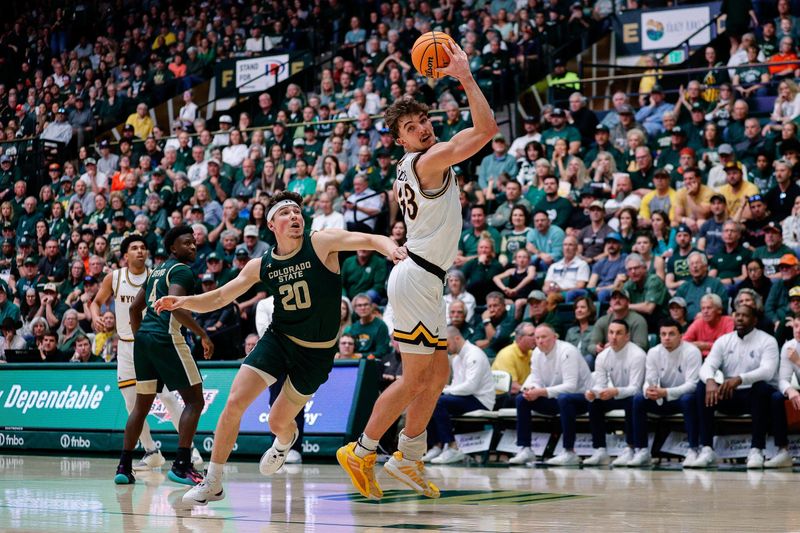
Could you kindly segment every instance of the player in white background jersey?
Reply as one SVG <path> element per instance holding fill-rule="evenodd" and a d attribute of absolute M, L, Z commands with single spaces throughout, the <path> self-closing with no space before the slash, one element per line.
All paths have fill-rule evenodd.
<path fill-rule="evenodd" d="M 426 479 L 421 459 L 427 449 L 426 428 L 441 393 L 449 378 L 443 290 L 447 269 L 453 264 L 462 227 L 461 208 L 457 183 L 451 167 L 473 156 L 491 140 L 498 130 L 492 111 L 471 73 L 466 54 L 455 44 L 445 41 L 450 64 L 439 72 L 459 80 L 467 95 L 474 126 L 457 133 L 449 142 L 437 142 L 428 115 L 428 107 L 407 96 L 400 98 L 385 112 L 385 121 L 395 140 L 406 152 L 399 163 L 394 191 L 406 224 L 408 258 L 397 265 L 390 274 L 387 291 L 394 314 L 394 340 L 398 342 L 403 360 L 403 376 L 386 389 L 378 399 L 364 432 L 358 440 L 338 449 L 337 459 L 362 495 L 371 499 L 381 499 L 382 492 L 374 477 L 376 450 L 380 437 L 406 411 L 406 424 L 399 438 L 398 450 L 384 467 L 386 472 L 426 497 L 439 498 L 439 489 Z"/>
<path fill-rule="evenodd" d="M 137 234 L 131 234 L 124 239 L 120 246 L 120 252 L 127 266 L 115 270 L 104 278 L 97 294 L 91 305 L 93 327 L 97 333 L 104 331 L 101 308 L 105 304 L 113 297 L 117 332 L 119 339 L 117 361 L 118 387 L 123 396 L 128 414 L 133 408 L 136 397 L 136 380 L 133 357 L 133 334 L 130 323 L 130 306 L 140 289 L 144 286 L 150 272 L 146 266 L 147 248 L 143 237 Z M 148 470 L 162 466 L 166 462 L 150 433 L 150 429 L 146 421 L 139 439 L 145 451 L 143 458 L 133 466 L 135 470 Z M 176 430 L 183 410 L 174 393 L 164 389 L 158 397 L 169 414 L 172 423 Z M 202 459 L 198 451 L 193 447 L 192 458 L 196 468 L 202 467 Z"/>

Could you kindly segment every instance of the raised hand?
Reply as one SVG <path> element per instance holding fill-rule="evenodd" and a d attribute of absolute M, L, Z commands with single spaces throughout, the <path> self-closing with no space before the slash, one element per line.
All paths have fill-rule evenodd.
<path fill-rule="evenodd" d="M 437 73 L 449 75 L 460 81 L 464 79 L 469 79 L 472 75 L 469 66 L 469 61 L 465 52 L 455 43 L 448 40 L 443 43 L 449 57 L 449 64 L 445 67 L 437 69 Z"/>

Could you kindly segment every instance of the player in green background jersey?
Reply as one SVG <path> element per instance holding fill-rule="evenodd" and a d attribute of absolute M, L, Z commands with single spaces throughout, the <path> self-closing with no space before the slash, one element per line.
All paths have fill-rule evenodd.
<path fill-rule="evenodd" d="M 267 215 L 268 227 L 275 232 L 277 245 L 260 259 L 251 260 L 235 279 L 218 289 L 196 296 L 166 296 L 156 301 L 156 311 L 182 309 L 203 313 L 225 306 L 258 282 L 264 283 L 275 298 L 275 310 L 270 328 L 245 360 L 232 385 L 229 398 L 217 424 L 211 462 L 205 480 L 184 495 L 184 503 L 202 504 L 224 498 L 222 471 L 237 437 L 242 414 L 257 397 L 281 375 L 287 375 L 287 379 L 269 414 L 269 425 L 276 438 L 260 460 L 260 471 L 267 476 L 275 472 L 285 463 L 285 457 L 298 435 L 294 419 L 318 387 L 327 380 L 335 356 L 341 304 L 341 279 L 338 251 L 375 250 L 397 262 L 406 257 L 406 251 L 384 236 L 330 229 L 305 235 L 301 208 L 302 198 L 295 193 L 285 191 L 272 196 Z"/>
<path fill-rule="evenodd" d="M 134 366 L 136 374 L 136 403 L 127 421 L 122 452 L 115 479 L 116 484 L 130 484 L 135 482 L 132 470 L 132 452 L 156 394 L 165 386 L 170 390 L 177 390 L 186 404 L 180 419 L 178 451 L 168 477 L 178 483 L 194 485 L 202 481 L 202 475 L 195 470 L 191 461 L 191 445 L 204 404 L 201 376 L 187 344 L 181 333 L 181 326 L 185 326 L 201 339 L 206 360 L 212 356 L 214 347 L 207 334 L 195 321 L 188 311 L 179 309 L 169 312 L 157 313 L 154 305 L 158 299 L 170 295 L 178 297 L 193 293 L 195 288 L 195 277 L 189 266 L 195 259 L 196 246 L 191 226 L 176 226 L 165 234 L 164 245 L 170 255 L 166 262 L 157 266 L 150 275 L 145 285 L 138 293 L 130 307 L 131 328 L 134 334 Z"/>

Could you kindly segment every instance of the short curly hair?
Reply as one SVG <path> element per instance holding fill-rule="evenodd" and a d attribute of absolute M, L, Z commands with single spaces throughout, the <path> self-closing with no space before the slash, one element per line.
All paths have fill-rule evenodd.
<path fill-rule="evenodd" d="M 384 117 L 385 123 L 392 135 L 396 140 L 399 136 L 399 122 L 402 117 L 410 115 L 416 115 L 421 113 L 427 115 L 430 109 L 426 104 L 418 102 L 411 95 L 404 95 L 386 109 Z"/>

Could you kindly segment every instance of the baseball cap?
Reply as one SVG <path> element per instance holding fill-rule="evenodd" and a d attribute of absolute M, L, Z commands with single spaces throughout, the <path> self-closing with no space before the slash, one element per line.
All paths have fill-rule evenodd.
<path fill-rule="evenodd" d="M 651 93 L 662 93 L 664 92 L 663 87 L 659 84 L 655 84 L 651 89 Z"/>
<path fill-rule="evenodd" d="M 219 167 L 220 166 L 221 166 L 220 162 L 216 159 L 210 159 L 207 161 L 207 165 L 209 164 L 213 164 Z"/>
<path fill-rule="evenodd" d="M 84 283 L 96 284 L 98 281 L 94 276 L 88 275 L 84 277 Z"/>
<path fill-rule="evenodd" d="M 623 239 L 622 238 L 621 234 L 617 232 L 611 232 L 604 237 L 604 242 L 606 242 L 610 240 L 616 241 L 621 243 Z"/>
<path fill-rule="evenodd" d="M 81 234 L 89 234 L 94 235 L 95 231 L 92 227 L 88 225 L 84 225 L 81 229 Z"/>
<path fill-rule="evenodd" d="M 630 300 L 630 296 L 629 292 L 625 289 L 621 289 L 615 289 L 612 293 L 612 297 L 618 294 L 629 300 Z"/>
<path fill-rule="evenodd" d="M 800 298 L 800 286 L 795 286 L 789 290 L 789 298 Z"/>
<path fill-rule="evenodd" d="M 725 164 L 724 169 L 726 172 L 730 170 L 737 170 L 741 172 L 743 167 L 742 166 L 741 162 L 737 161 L 730 161 Z"/>
<path fill-rule="evenodd" d="M 38 264 L 35 258 L 29 256 L 24 260 L 23 265 L 27 266 L 30 265 L 36 265 Z"/>
<path fill-rule="evenodd" d="M 125 219 L 126 217 L 124 211 L 120 211 L 115 211 L 113 215 L 113 219 Z"/>
<path fill-rule="evenodd" d="M 734 152 L 732 145 L 725 143 L 724 143 L 719 146 L 718 150 L 718 154 L 723 155 L 732 155 Z"/>
<path fill-rule="evenodd" d="M 226 114 L 227 115 L 222 115 L 219 119 L 219 123 L 222 124 L 222 123 L 233 124 L 233 120 L 231 116 Z"/>
<path fill-rule="evenodd" d="M 28 237 L 24 236 L 19 239 L 19 245 L 20 247 L 27 246 L 32 246 L 32 242 L 31 241 Z"/>
<path fill-rule="evenodd" d="M 357 136 L 360 137 L 368 137 L 370 136 L 369 132 L 365 129 L 359 129 L 357 133 Z"/>
<path fill-rule="evenodd" d="M 108 140 L 104 140 L 99 143 L 99 148 L 101 149 L 110 148 L 110 144 Z"/>
<path fill-rule="evenodd" d="M 135 130 L 134 126 L 130 124 L 126 124 L 123 128 L 123 131 L 135 131 Z"/>
<path fill-rule="evenodd" d="M 547 297 L 543 291 L 539 290 L 533 290 L 528 296 L 527 300 L 530 301 L 532 300 L 537 301 L 543 301 L 547 300 Z"/>
<path fill-rule="evenodd" d="M 696 153 L 694 149 L 689 147 L 684 147 L 684 148 L 680 150 L 679 155 L 689 155 L 693 157 L 696 157 Z"/>
<path fill-rule="evenodd" d="M 72 181 L 72 180 L 69 176 L 65 175 L 64 175 L 60 178 L 60 182 L 67 182 L 71 183 Z"/>
<path fill-rule="evenodd" d="M 256 225 L 246 225 L 243 232 L 245 238 L 246 237 L 258 237 L 258 229 Z"/>
<path fill-rule="evenodd" d="M 679 224 L 676 229 L 676 233 L 680 233 L 683 232 L 687 233 L 691 235 L 693 233 L 692 232 L 688 225 L 684 224 Z"/>
<path fill-rule="evenodd" d="M 633 108 L 628 104 L 625 104 L 621 105 L 618 111 L 618 114 L 633 114 L 634 112 Z"/>
<path fill-rule="evenodd" d="M 763 229 L 766 233 L 766 231 L 771 231 L 776 232 L 782 234 L 782 229 L 780 225 L 773 221 L 771 221 L 765 225 Z"/>
<path fill-rule="evenodd" d="M 670 134 L 673 135 L 686 135 L 686 133 L 680 126 L 676 126 L 671 129 Z"/>
<path fill-rule="evenodd" d="M 235 251 L 235 257 L 239 258 L 240 257 L 245 257 L 249 256 L 249 254 L 247 250 L 243 247 L 238 247 Z"/>
<path fill-rule="evenodd" d="M 60 170 L 60 165 L 57 163 L 51 163 L 48 168 L 51 171 L 55 170 L 56 171 Z"/>
<path fill-rule="evenodd" d="M 387 127 L 383 127 L 379 129 L 378 130 L 379 134 L 383 135 L 384 134 L 391 134 L 391 130 Z"/>
<path fill-rule="evenodd" d="M 699 102 L 694 102 L 691 107 L 691 110 L 694 111 L 699 111 L 704 112 L 705 110 L 703 105 Z"/>
<path fill-rule="evenodd" d="M 156 167 L 152 172 L 152 175 L 165 176 L 166 174 L 165 169 L 164 169 L 160 167 Z"/>
<path fill-rule="evenodd" d="M 43 292 L 57 292 L 57 287 L 55 283 L 46 283 L 43 288 Z"/>
<path fill-rule="evenodd" d="M 507 141 L 502 133 L 498 133 L 493 137 L 493 141 L 501 142 L 505 143 Z"/>
<path fill-rule="evenodd" d="M 305 142 L 302 138 L 298 138 L 293 140 L 293 147 L 305 147 Z"/>
<path fill-rule="evenodd" d="M 214 282 L 215 280 L 214 276 L 212 273 L 208 272 L 204 273 L 201 277 L 201 282 L 203 283 L 210 282 Z"/>
<path fill-rule="evenodd" d="M 221 259 L 219 255 L 215 252 L 211 252 L 206 258 L 206 261 L 221 261 Z"/>
<path fill-rule="evenodd" d="M 0 163 L 12 162 L 10 157 L 6 155 L 2 155 L 1 157 L 0 155 Z"/>
<path fill-rule="evenodd" d="M 681 306 L 679 307 L 687 308 L 687 304 L 686 300 L 682 297 L 678 296 L 674 297 L 669 300 L 668 305 L 672 305 L 675 304 Z"/>
<path fill-rule="evenodd" d="M 710 197 L 709 201 L 712 202 L 716 201 L 720 201 L 723 203 L 727 203 L 727 201 L 724 195 L 718 193 L 715 193 Z"/>
<path fill-rule="evenodd" d="M 86 164 L 84 165 L 96 165 L 97 163 L 97 161 L 93 158 L 89 157 L 88 159 L 87 157 L 84 163 Z"/>
<path fill-rule="evenodd" d="M 57 109 L 57 113 L 61 114 L 65 114 L 66 113 L 66 109 L 64 107 L 60 107 Z"/>
<path fill-rule="evenodd" d="M 800 260 L 792 253 L 787 253 L 782 256 L 779 263 L 779 266 L 785 265 L 790 266 L 796 266 L 800 264 Z"/>
<path fill-rule="evenodd" d="M 533 115 L 526 115 L 522 117 L 522 122 L 525 123 L 529 123 L 534 124 L 538 123 L 539 120 L 537 116 Z"/>
<path fill-rule="evenodd" d="M 589 209 L 596 208 L 600 209 L 604 209 L 604 205 L 602 201 L 596 200 L 595 200 L 590 203 L 589 208 Z"/>
<path fill-rule="evenodd" d="M 154 255 L 156 257 L 167 257 L 168 255 L 164 247 L 158 247 Z"/>
<path fill-rule="evenodd" d="M 595 131 L 598 132 L 609 132 L 610 130 L 607 125 L 602 124 L 598 124 L 595 128 Z"/>
<path fill-rule="evenodd" d="M 204 212 L 204 208 L 197 204 L 195 204 L 191 206 L 190 211 L 193 212 Z"/>
<path fill-rule="evenodd" d="M 561 108 L 557 107 L 552 110 L 551 115 L 552 116 L 565 117 L 566 115 L 565 111 Z"/>
<path fill-rule="evenodd" d="M 316 132 L 316 129 L 314 125 L 308 124 L 304 127 L 304 132 Z"/>
<path fill-rule="evenodd" d="M 760 193 L 755 193 L 757 194 L 752 195 L 747 198 L 749 204 L 750 203 L 756 202 L 760 202 L 764 203 L 765 201 L 763 197 Z"/>

